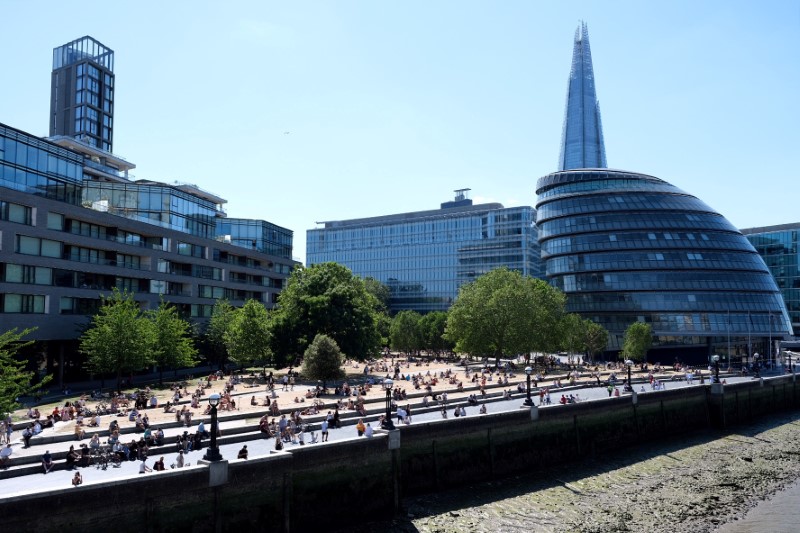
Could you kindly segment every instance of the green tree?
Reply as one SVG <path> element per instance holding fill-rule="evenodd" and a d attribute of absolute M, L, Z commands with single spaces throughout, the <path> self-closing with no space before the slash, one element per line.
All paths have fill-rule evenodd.
<path fill-rule="evenodd" d="M 264 305 L 253 299 L 246 301 L 243 307 L 235 311 L 229 328 L 225 335 L 225 343 L 230 359 L 241 366 L 246 366 L 260 360 L 267 360 L 271 354 L 270 342 L 271 338 L 270 325 L 267 311 Z"/>
<path fill-rule="evenodd" d="M 147 367 L 152 361 L 152 349 L 154 345 L 154 334 L 152 323 L 144 318 L 138 304 L 134 301 L 132 293 L 122 292 L 115 288 L 110 296 L 101 296 L 102 304 L 97 315 L 92 318 L 91 325 L 83 334 L 80 340 L 80 350 L 88 356 L 86 365 L 90 372 L 101 374 L 108 372 L 116 372 L 117 389 L 121 387 L 121 374 L 137 371 Z"/>
<path fill-rule="evenodd" d="M 334 380 L 344 378 L 344 372 L 342 368 L 343 358 L 341 351 L 335 341 L 326 335 L 318 334 L 306 350 L 303 357 L 303 364 L 302 369 L 303 377 L 310 380 L 321 380 L 324 388 L 326 380 Z"/>
<path fill-rule="evenodd" d="M 414 311 L 406 310 L 400 312 L 393 318 L 390 328 L 391 347 L 409 354 L 420 349 L 422 342 L 422 337 L 420 327 L 421 315 Z"/>
<path fill-rule="evenodd" d="M 153 362 L 159 367 L 159 383 L 163 384 L 163 373 L 165 367 L 175 370 L 180 367 L 194 366 L 197 362 L 197 352 L 192 337 L 192 327 L 190 323 L 180 317 L 176 308 L 172 305 L 162 299 L 158 308 L 146 314 L 152 323 L 154 332 L 154 345 L 152 351 Z"/>
<path fill-rule="evenodd" d="M 363 280 L 353 275 L 349 269 L 337 263 L 321 263 L 306 268 L 300 267 L 293 269 L 286 288 L 280 294 L 274 320 L 273 348 L 285 350 L 292 355 L 301 355 L 319 332 L 335 340 L 345 356 L 359 360 L 364 360 L 379 353 L 381 339 L 377 327 L 375 297 L 366 290 Z"/>
<path fill-rule="evenodd" d="M 422 338 L 422 345 L 426 350 L 434 352 L 438 355 L 453 348 L 453 343 L 444 338 L 447 321 L 447 313 L 442 311 L 433 311 L 422 316 L 419 327 Z"/>
<path fill-rule="evenodd" d="M 372 277 L 365 277 L 363 280 L 365 288 L 376 300 L 377 303 L 376 308 L 377 311 L 387 314 L 389 309 L 391 293 L 389 287 L 385 284 Z"/>
<path fill-rule="evenodd" d="M 445 337 L 456 345 L 456 350 L 474 355 L 495 356 L 498 365 L 501 357 L 524 353 L 529 357 L 531 351 L 549 351 L 558 347 L 561 317 L 564 311 L 564 295 L 542 280 L 524 276 L 506 268 L 499 268 L 481 276 L 474 282 L 462 287 L 458 297 L 448 314 Z"/>
<path fill-rule="evenodd" d="M 584 329 L 585 325 L 583 321 L 579 315 L 573 313 L 563 314 L 561 325 L 563 347 L 568 353 L 569 361 L 572 362 L 574 354 L 585 350 L 585 333 Z"/>
<path fill-rule="evenodd" d="M 589 319 L 583 320 L 584 343 L 589 354 L 593 364 L 594 362 L 594 355 L 605 349 L 608 343 L 608 331 L 602 326 Z"/>
<path fill-rule="evenodd" d="M 635 322 L 626 329 L 622 353 L 623 357 L 636 361 L 641 361 L 646 362 L 646 355 L 652 344 L 652 329 L 649 324 L 641 322 Z"/>
<path fill-rule="evenodd" d="M 227 348 L 225 342 L 225 336 L 230 328 L 235 312 L 235 308 L 225 299 L 217 299 L 213 307 L 211 316 L 206 328 L 205 335 L 212 352 L 212 356 L 211 360 L 218 364 L 218 368 L 222 368 L 228 356 Z"/>
<path fill-rule="evenodd" d="M 40 383 L 32 384 L 36 373 L 32 371 L 25 371 L 25 362 L 16 359 L 17 352 L 22 349 L 34 343 L 21 340 L 35 330 L 35 328 L 25 329 L 19 333 L 16 328 L 3 332 L 0 336 L 0 416 L 4 417 L 20 406 L 16 398 L 40 391 L 42 386 L 49 382 L 53 376 L 47 375 Z"/>

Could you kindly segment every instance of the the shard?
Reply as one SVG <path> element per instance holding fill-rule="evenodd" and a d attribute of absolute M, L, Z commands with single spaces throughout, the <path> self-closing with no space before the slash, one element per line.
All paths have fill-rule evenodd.
<path fill-rule="evenodd" d="M 575 34 L 572 64 L 570 74 L 558 169 L 563 170 L 586 168 L 607 168 L 599 105 L 597 101 L 590 46 L 586 23 L 581 23 Z"/>

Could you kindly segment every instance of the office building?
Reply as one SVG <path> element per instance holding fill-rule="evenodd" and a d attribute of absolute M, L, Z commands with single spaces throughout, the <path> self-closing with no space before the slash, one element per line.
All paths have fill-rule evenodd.
<path fill-rule="evenodd" d="M 546 275 L 552 284 L 566 293 L 568 310 L 593 320 L 609 330 L 609 350 L 620 350 L 626 328 L 635 321 L 651 324 L 655 338 L 650 360 L 669 364 L 677 357 L 686 362 L 706 361 L 709 354 L 729 355 L 736 362 L 758 353 L 770 354 L 769 343 L 793 334 L 789 316 L 778 288 L 762 258 L 745 237 L 722 216 L 699 199 L 656 177 L 619 170 L 581 169 L 557 172 L 538 179 L 537 226 Z"/>
<path fill-rule="evenodd" d="M 90 146 L 108 152 L 113 152 L 114 82 L 114 52 L 91 37 L 86 36 L 54 49 L 53 54 L 53 68 L 51 78 L 50 137 L 62 136 L 75 138 Z"/>
<path fill-rule="evenodd" d="M 493 269 L 504 266 L 530 276 L 541 277 L 538 243 L 536 237 L 535 212 L 530 206 L 507 208 L 498 203 L 474 205 L 466 194 L 470 189 L 457 190 L 455 200 L 441 204 L 440 209 L 347 220 L 322 222 L 325 227 L 307 230 L 307 265 L 335 262 L 345 265 L 358 276 L 375 278 L 389 287 L 391 295 L 390 311 L 412 310 L 423 312 L 447 310 L 456 298 L 460 286 Z"/>
<path fill-rule="evenodd" d="M 26 339 L 38 341 L 26 354 L 37 369 L 55 375 L 57 384 L 84 377 L 83 356 L 78 351 L 80 333 L 100 307 L 102 298 L 115 288 L 131 292 L 142 309 L 156 309 L 162 297 L 176 306 L 182 315 L 201 326 L 210 316 L 215 301 L 224 298 L 236 307 L 253 298 L 272 308 L 293 267 L 291 231 L 263 220 L 228 219 L 223 198 L 189 183 L 163 183 L 133 178 L 128 172 L 136 166 L 111 151 L 111 134 L 80 130 L 77 123 L 60 130 L 62 110 L 69 108 L 69 114 L 80 108 L 101 111 L 109 93 L 100 90 L 99 109 L 92 98 L 69 99 L 64 107 L 63 94 L 73 94 L 75 76 L 81 73 L 94 80 L 92 66 L 100 72 L 100 88 L 113 87 L 113 52 L 87 36 L 56 49 L 54 61 L 51 138 L 42 139 L 0 123 L 0 322 L 2 330 L 36 328 Z"/>
<path fill-rule="evenodd" d="M 563 170 L 579 168 L 603 168 L 607 167 L 599 104 L 597 100 L 591 52 L 587 26 L 582 22 L 575 34 L 572 63 L 569 79 L 564 123 L 558 169 Z"/>
<path fill-rule="evenodd" d="M 781 292 L 795 332 L 800 331 L 800 272 L 797 267 L 800 260 L 800 223 L 793 223 L 773 226 L 750 228 L 741 230 L 764 260 Z"/>

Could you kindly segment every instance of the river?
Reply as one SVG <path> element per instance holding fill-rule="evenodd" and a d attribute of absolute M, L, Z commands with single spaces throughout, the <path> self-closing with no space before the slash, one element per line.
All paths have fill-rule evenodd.
<path fill-rule="evenodd" d="M 374 531 L 403 532 L 553 532 L 608 533 L 617 531 L 681 533 L 740 533 L 798 531 L 800 527 L 797 505 L 800 493 L 800 413 L 784 413 L 767 418 L 751 426 L 736 428 L 724 434 L 707 431 L 616 452 L 596 460 L 556 466 L 549 470 L 491 482 L 480 482 L 461 488 L 405 499 L 403 514 L 392 521 L 366 523 L 369 517 L 360 517 L 363 522 L 345 530 L 351 533 Z"/>

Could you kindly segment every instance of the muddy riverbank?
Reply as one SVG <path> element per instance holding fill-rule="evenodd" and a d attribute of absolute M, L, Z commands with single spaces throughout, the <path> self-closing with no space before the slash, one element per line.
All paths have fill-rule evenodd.
<path fill-rule="evenodd" d="M 800 478 L 800 412 L 772 416 L 759 423 L 724 433 L 707 431 L 662 444 L 624 450 L 595 460 L 565 465 L 550 470 L 404 500 L 403 516 L 392 521 L 368 523 L 346 529 L 351 533 L 374 531 L 405 532 L 519 531 L 599 533 L 623 531 L 660 531 L 674 533 L 692 533 L 713 532 L 722 524 L 738 520 L 751 508 Z"/>

